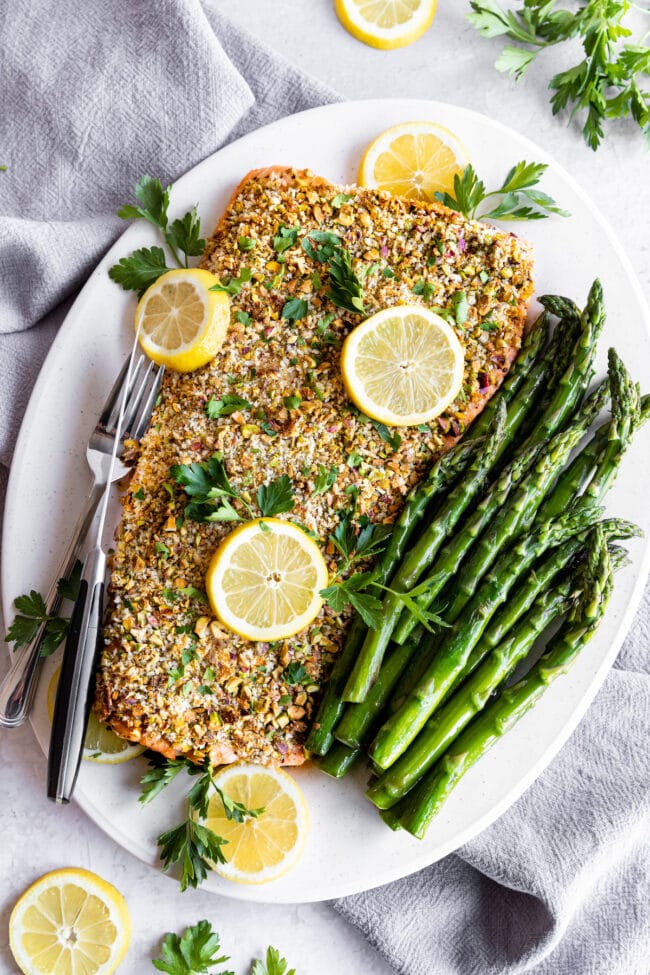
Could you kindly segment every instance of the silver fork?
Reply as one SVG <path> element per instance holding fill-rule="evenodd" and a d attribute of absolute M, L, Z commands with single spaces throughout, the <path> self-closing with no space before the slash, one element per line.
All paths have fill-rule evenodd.
<path fill-rule="evenodd" d="M 62 601 L 58 591 L 58 579 L 69 577 L 75 565 L 109 475 L 111 454 L 113 450 L 123 388 L 127 377 L 129 361 L 127 358 L 107 399 L 99 419 L 89 439 L 86 451 L 87 461 L 93 476 L 93 483 L 79 516 L 59 569 L 45 599 L 48 616 L 57 615 Z M 45 624 L 42 624 L 32 641 L 18 650 L 13 663 L 0 687 L 0 726 L 16 727 L 24 721 L 29 711 L 36 686 Z M 128 391 L 123 430 L 117 452 L 117 458 L 123 457 L 125 440 L 139 440 L 145 432 L 160 388 L 164 367 L 159 367 L 141 354 L 134 364 Z M 111 481 L 117 481 L 127 473 L 127 467 L 120 458 L 112 471 Z"/>

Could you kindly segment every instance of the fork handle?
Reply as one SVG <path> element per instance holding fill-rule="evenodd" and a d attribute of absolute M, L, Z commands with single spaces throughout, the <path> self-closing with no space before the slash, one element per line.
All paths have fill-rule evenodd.
<path fill-rule="evenodd" d="M 33 640 L 16 651 L 14 660 L 0 687 L 0 726 L 9 727 L 17 727 L 23 723 L 28 714 L 36 687 L 41 657 L 41 647 L 45 633 L 45 625 L 41 624 Z M 48 615 L 56 615 L 62 601 L 58 593 L 58 580 L 69 576 L 76 562 L 94 516 L 103 488 L 101 484 L 95 484 L 91 489 L 77 521 L 57 574 L 49 590 L 45 601 Z"/>

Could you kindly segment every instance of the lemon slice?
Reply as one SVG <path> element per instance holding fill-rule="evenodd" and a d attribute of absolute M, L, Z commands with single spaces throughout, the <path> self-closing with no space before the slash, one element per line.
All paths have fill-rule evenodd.
<path fill-rule="evenodd" d="M 230 318 L 230 299 L 224 292 L 211 292 L 209 288 L 220 283 L 209 271 L 198 269 L 179 269 L 166 272 L 150 286 L 139 301 L 135 316 L 135 327 L 140 329 L 139 340 L 143 350 L 153 361 L 179 372 L 190 372 L 206 364 L 217 354 L 225 338 Z"/>
<path fill-rule="evenodd" d="M 127 740 L 117 735 L 98 719 L 94 712 L 90 713 L 84 744 L 83 759 L 102 764 L 120 764 L 140 755 L 145 751 L 145 746 Z M 47 697 L 48 714 L 51 722 L 53 717 L 56 692 L 61 669 L 59 666 L 53 674 L 48 686 Z"/>
<path fill-rule="evenodd" d="M 286 638 L 302 630 L 315 618 L 322 606 L 321 589 L 327 586 L 328 571 L 318 546 L 296 525 L 275 518 L 263 518 L 248 522 L 229 534 L 213 556 L 206 578 L 206 590 L 214 612 L 227 627 L 239 635 L 251 640 L 270 641 Z"/>
<path fill-rule="evenodd" d="M 241 803 L 248 809 L 265 809 L 256 817 L 246 817 L 242 823 L 227 818 L 221 798 L 216 793 L 210 798 L 205 825 L 229 843 L 223 848 L 227 863 L 215 863 L 214 868 L 220 875 L 236 882 L 250 884 L 262 884 L 277 879 L 293 867 L 303 851 L 308 830 L 308 811 L 301 791 L 293 778 L 282 770 L 242 763 L 229 766 L 214 777 L 215 784 L 231 799 Z"/>
<path fill-rule="evenodd" d="M 461 175 L 469 160 L 468 152 L 460 141 L 450 130 L 433 122 L 422 121 L 404 123 L 390 128 L 377 137 L 367 148 L 361 162 L 358 180 L 363 187 L 383 189 L 392 194 L 432 202 L 435 198 L 435 192 L 450 192 L 453 188 L 453 181 L 456 174 Z"/>
<path fill-rule="evenodd" d="M 464 369 L 463 349 L 453 330 L 441 317 L 425 308 L 415 305 L 408 305 L 385 309 L 365 321 L 349 334 L 342 347 L 341 366 L 344 383 L 349 396 L 359 409 L 372 418 L 392 426 L 411 426 L 427 422 L 442 413 L 455 399 L 462 385 Z"/>
<path fill-rule="evenodd" d="M 127 906 L 121 894 L 110 884 L 95 874 L 79 868 L 65 868 L 45 874 L 25 891 L 14 907 L 9 922 L 10 946 L 18 967 L 26 975 L 109 975 L 117 969 L 127 951 L 131 936 L 131 922 Z"/>
<path fill-rule="evenodd" d="M 369 45 L 383 50 L 387 50 L 405 46 L 419 39 L 431 25 L 436 12 L 437 0 L 335 0 L 335 10 L 343 26 L 357 39 Z"/>

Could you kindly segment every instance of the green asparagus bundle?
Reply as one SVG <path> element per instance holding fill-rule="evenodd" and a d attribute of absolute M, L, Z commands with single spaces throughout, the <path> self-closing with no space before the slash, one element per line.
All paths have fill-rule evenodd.
<path fill-rule="evenodd" d="M 399 813 L 400 824 L 415 836 L 422 838 L 430 822 L 465 773 L 534 706 L 553 681 L 567 673 L 582 649 L 592 637 L 602 618 L 612 589 L 612 565 L 603 533 L 596 528 L 588 561 L 588 575 L 579 604 L 539 661 L 523 679 L 492 702 L 466 727 L 434 767 L 405 799 Z"/>

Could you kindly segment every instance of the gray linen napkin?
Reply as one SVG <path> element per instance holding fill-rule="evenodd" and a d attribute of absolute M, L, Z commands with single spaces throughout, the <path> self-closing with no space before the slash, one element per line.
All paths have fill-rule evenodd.
<path fill-rule="evenodd" d="M 280 116 L 336 99 L 332 93 L 258 45 L 205 2 L 194 0 L 58 0 L 20 0 L 0 8 L 0 162 L 11 168 L 0 176 L 0 511 L 14 439 L 36 375 L 77 288 L 124 225 L 113 215 L 144 171 L 172 180 L 224 143 Z M 648 975 L 650 951 L 647 902 L 650 875 L 647 742 L 650 736 L 650 683 L 647 651 L 650 597 L 646 602 L 615 668 L 581 726 L 545 774 L 503 818 L 452 857 L 396 884 L 334 903 L 337 911 L 360 928 L 399 971 L 411 975 L 510 975 L 525 971 L 553 975 Z"/>

